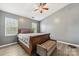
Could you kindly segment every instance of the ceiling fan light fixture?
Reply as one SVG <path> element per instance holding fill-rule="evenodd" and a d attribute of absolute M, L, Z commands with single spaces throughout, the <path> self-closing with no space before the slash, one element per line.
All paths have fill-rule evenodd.
<path fill-rule="evenodd" d="M 35 11 L 39 11 L 40 13 L 44 13 L 43 12 L 48 10 L 48 6 L 47 3 L 40 3 L 39 5 L 35 10 Z"/>

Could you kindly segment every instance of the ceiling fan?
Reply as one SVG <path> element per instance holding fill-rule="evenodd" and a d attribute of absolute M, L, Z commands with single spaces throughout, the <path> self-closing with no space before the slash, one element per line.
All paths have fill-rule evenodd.
<path fill-rule="evenodd" d="M 38 12 L 42 13 L 47 10 L 49 9 L 47 3 L 40 3 L 38 7 L 37 5 L 37 8 L 33 11 L 40 11 Z"/>

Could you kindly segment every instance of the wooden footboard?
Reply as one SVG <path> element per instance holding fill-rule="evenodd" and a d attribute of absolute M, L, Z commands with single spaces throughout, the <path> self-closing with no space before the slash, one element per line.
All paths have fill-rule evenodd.
<path fill-rule="evenodd" d="M 32 53 L 32 48 L 29 48 L 21 42 L 19 40 L 18 43 L 30 56 Z"/>
<path fill-rule="evenodd" d="M 43 34 L 45 35 L 33 36 L 35 37 L 30 37 L 30 42 L 32 46 L 32 49 L 37 47 L 35 46 L 38 44 L 39 44 L 43 43 L 48 40 L 50 39 L 50 34 Z"/>
<path fill-rule="evenodd" d="M 36 45 L 39 44 L 40 44 L 50 39 L 50 34 L 43 34 L 45 35 L 40 35 L 32 37 L 30 37 L 30 42 L 29 40 L 30 43 L 29 48 L 22 43 L 23 42 L 18 41 L 20 45 L 20 47 L 21 45 L 23 49 L 24 49 L 30 56 L 35 48 L 36 50 Z"/>

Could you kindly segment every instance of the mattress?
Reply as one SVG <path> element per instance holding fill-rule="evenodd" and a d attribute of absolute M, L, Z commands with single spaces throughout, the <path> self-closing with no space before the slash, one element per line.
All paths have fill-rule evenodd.
<path fill-rule="evenodd" d="M 33 36 L 31 37 L 42 35 L 47 34 L 49 33 L 28 33 L 20 34 L 22 33 L 18 34 L 19 41 L 21 42 L 29 48 L 29 47 L 30 42 L 29 44 L 30 36 Z"/>

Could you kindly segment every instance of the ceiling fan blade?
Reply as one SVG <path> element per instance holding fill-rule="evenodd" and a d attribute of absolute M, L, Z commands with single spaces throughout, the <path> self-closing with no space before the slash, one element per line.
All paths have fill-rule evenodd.
<path fill-rule="evenodd" d="M 39 10 L 37 9 L 33 10 L 35 11 Z"/>
<path fill-rule="evenodd" d="M 43 13 L 42 9 L 40 12 L 41 13 Z"/>
<path fill-rule="evenodd" d="M 43 3 L 43 7 L 44 6 L 48 3 Z"/>
<path fill-rule="evenodd" d="M 42 3 L 40 3 L 40 6 L 42 6 Z"/>
<path fill-rule="evenodd" d="M 44 10 L 48 10 L 48 8 L 43 8 Z"/>

